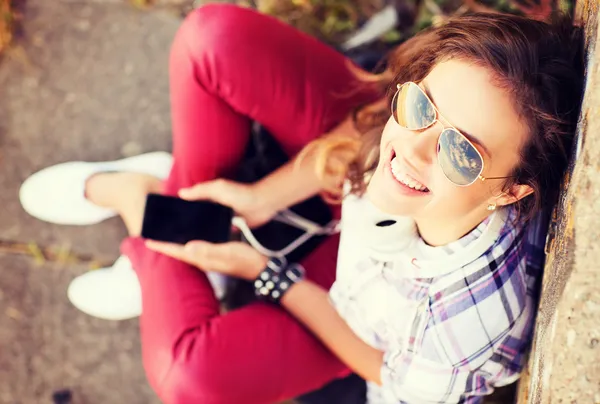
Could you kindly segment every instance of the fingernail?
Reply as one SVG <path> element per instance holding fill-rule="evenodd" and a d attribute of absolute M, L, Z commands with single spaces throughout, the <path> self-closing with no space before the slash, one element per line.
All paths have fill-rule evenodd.
<path fill-rule="evenodd" d="M 185 197 L 189 195 L 189 190 L 186 188 L 182 189 L 180 189 L 178 193 L 179 196 L 181 197 Z"/>

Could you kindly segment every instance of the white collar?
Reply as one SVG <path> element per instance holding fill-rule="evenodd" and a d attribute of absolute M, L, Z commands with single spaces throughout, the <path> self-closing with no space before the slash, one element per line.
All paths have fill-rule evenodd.
<path fill-rule="evenodd" d="M 477 238 L 462 248 L 447 254 L 430 258 L 423 256 L 418 256 L 419 249 L 418 244 L 423 242 L 418 234 L 414 221 L 410 218 L 403 216 L 395 216 L 387 214 L 376 207 L 366 198 L 352 198 L 354 201 L 347 201 L 353 204 L 358 202 L 360 209 L 353 212 L 360 215 L 361 226 L 354 231 L 361 231 L 364 240 L 368 246 L 367 250 L 370 257 L 374 260 L 393 263 L 394 271 L 401 271 L 402 276 L 418 278 L 434 278 L 452 272 L 472 262 L 481 256 L 496 243 L 509 216 L 509 209 L 497 209 L 489 218 L 484 228 L 478 227 L 481 233 Z M 380 227 L 376 224 L 387 220 L 394 220 L 396 224 L 386 227 Z"/>

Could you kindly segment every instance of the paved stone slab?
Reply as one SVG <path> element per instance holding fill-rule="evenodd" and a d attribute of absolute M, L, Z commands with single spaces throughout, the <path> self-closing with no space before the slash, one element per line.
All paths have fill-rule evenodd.
<path fill-rule="evenodd" d="M 63 291 L 72 277 L 81 272 L 83 268 L 48 264 L 41 266 L 33 266 L 28 258 L 0 257 L 0 264 L 3 269 L 0 321 L 0 343 L 2 350 L 0 357 L 0 404 L 35 404 L 50 403 L 53 391 L 65 388 L 72 388 L 75 404 L 120 403 L 159 403 L 148 385 L 142 370 L 137 321 L 118 322 L 107 322 L 83 315 L 66 303 Z"/>
<path fill-rule="evenodd" d="M 97 160 L 112 159 L 145 151 L 168 150 L 170 145 L 167 70 L 169 44 L 179 23 L 177 16 L 162 12 L 136 10 L 123 2 L 89 2 L 29 0 L 25 12 L 24 37 L 15 49 L 0 64 L 0 212 L 0 238 L 49 245 L 70 245 L 74 251 L 93 255 L 103 260 L 112 260 L 118 256 L 118 243 L 125 234 L 122 225 L 115 219 L 94 227 L 74 228 L 55 226 L 37 221 L 23 212 L 18 202 L 18 187 L 27 176 L 45 166 L 69 160 Z M 72 277 L 85 271 L 86 267 L 53 263 L 37 265 L 30 258 L 2 255 L 0 263 L 0 404 L 49 404 L 51 391 L 64 387 L 73 388 L 76 404 L 150 404 L 159 402 L 146 383 L 141 365 L 137 321 L 113 323 L 88 318 L 71 307 L 65 296 L 66 286 Z"/>

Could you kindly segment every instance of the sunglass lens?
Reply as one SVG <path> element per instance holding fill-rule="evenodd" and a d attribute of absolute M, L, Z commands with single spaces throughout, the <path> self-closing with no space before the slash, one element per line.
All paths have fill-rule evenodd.
<path fill-rule="evenodd" d="M 443 172 L 450 181 L 457 185 L 463 186 L 472 184 L 478 178 L 482 171 L 483 165 L 482 157 L 472 144 L 461 134 L 453 129 L 445 129 L 440 136 L 438 146 L 438 160 Z"/>
<path fill-rule="evenodd" d="M 399 88 L 392 101 L 392 113 L 395 120 L 399 125 L 410 130 L 418 130 L 426 128 L 435 122 L 436 116 L 436 112 L 434 107 L 428 98 L 416 83 L 406 83 Z"/>

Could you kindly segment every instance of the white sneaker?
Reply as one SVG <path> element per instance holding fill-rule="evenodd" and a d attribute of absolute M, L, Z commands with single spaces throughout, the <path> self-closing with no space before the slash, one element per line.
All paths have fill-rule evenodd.
<path fill-rule="evenodd" d="M 133 172 L 151 175 L 163 180 L 168 176 L 172 166 L 172 156 L 165 152 L 153 152 L 120 160 L 108 162 L 68 162 L 45 168 L 26 179 L 20 189 L 19 197 L 24 210 L 38 219 L 52 223 L 70 225 L 88 225 L 98 223 L 116 215 L 115 211 L 95 205 L 85 197 L 85 188 L 87 180 L 95 174 L 103 172 Z"/>
<path fill-rule="evenodd" d="M 137 276 L 131 267 L 131 263 L 126 256 L 121 256 L 115 261 L 114 266 L 91 271 L 77 277 L 70 283 L 67 293 L 69 299 L 74 306 L 83 312 L 91 316 L 107 320 L 124 320 L 138 317 L 142 312 L 142 306 L 141 289 Z"/>
<path fill-rule="evenodd" d="M 125 256 L 120 256 L 111 267 L 91 271 L 77 277 L 70 283 L 67 293 L 69 299 L 74 306 L 83 312 L 91 316 L 107 320 L 126 320 L 140 316 L 142 312 L 142 298 L 141 289 L 137 275 L 132 268 L 130 260 Z M 219 273 L 206 273 L 218 300 L 222 299 L 225 293 L 227 277 Z"/>

